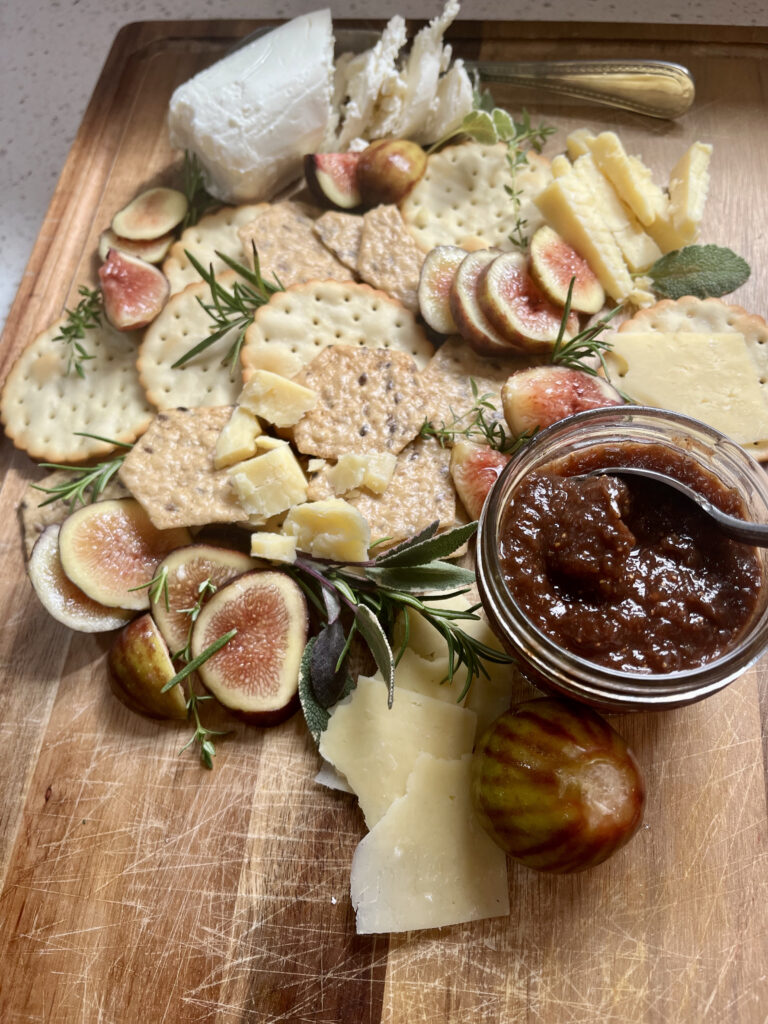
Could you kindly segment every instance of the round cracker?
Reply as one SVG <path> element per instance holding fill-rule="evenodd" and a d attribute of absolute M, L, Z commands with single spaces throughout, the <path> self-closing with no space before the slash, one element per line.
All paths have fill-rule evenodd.
<path fill-rule="evenodd" d="M 409 310 L 385 293 L 364 284 L 328 280 L 306 282 L 273 294 L 267 304 L 257 310 L 253 322 L 246 332 L 241 354 L 244 376 L 246 381 L 255 369 L 265 369 L 292 378 L 324 348 L 333 344 L 393 349 L 412 356 L 419 369 L 423 369 L 434 351 L 423 329 Z"/>
<path fill-rule="evenodd" d="M 80 433 L 95 434 L 123 444 L 131 444 L 144 432 L 153 416 L 139 382 L 135 367 L 137 334 L 119 333 L 106 325 L 87 330 L 80 344 L 92 358 L 83 363 L 84 376 L 80 377 L 73 368 L 67 373 L 69 346 L 58 337 L 66 318 L 61 318 L 37 336 L 21 354 L 8 375 L 0 400 L 0 417 L 13 444 L 34 458 L 52 462 L 74 463 L 111 453 L 115 446 L 102 441 L 76 435 Z"/>
<path fill-rule="evenodd" d="M 182 291 L 188 284 L 200 282 L 199 275 L 185 253 L 189 251 L 207 269 L 211 264 L 215 274 L 228 268 L 217 252 L 222 253 L 238 261 L 243 261 L 244 255 L 242 244 L 238 233 L 241 227 L 253 220 L 262 210 L 268 209 L 269 203 L 260 203 L 235 207 L 225 207 L 200 219 L 198 223 L 184 230 L 179 239 L 172 247 L 162 269 L 169 282 L 172 294 Z"/>
<path fill-rule="evenodd" d="M 475 141 L 447 147 L 429 157 L 425 174 L 400 205 L 402 216 L 420 247 L 426 252 L 439 245 L 456 245 L 469 250 L 484 248 L 512 249 L 509 238 L 519 218 L 526 221 L 525 231 L 530 235 L 544 221 L 533 200 L 552 179 L 549 160 L 534 152 L 527 153 L 528 160 L 514 176 L 509 169 L 507 144 L 480 145 Z M 520 192 L 519 205 L 511 201 L 507 188 Z"/>

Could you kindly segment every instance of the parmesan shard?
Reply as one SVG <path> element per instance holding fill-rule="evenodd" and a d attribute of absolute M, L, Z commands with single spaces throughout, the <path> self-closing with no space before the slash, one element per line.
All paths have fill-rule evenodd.
<path fill-rule="evenodd" d="M 397 932 L 443 926 L 509 914 L 506 856 L 483 829 L 474 815 L 470 790 L 471 754 L 448 760 L 421 753 L 407 781 L 406 794 L 396 800 L 355 851 L 351 872 L 351 896 L 358 934 Z"/>

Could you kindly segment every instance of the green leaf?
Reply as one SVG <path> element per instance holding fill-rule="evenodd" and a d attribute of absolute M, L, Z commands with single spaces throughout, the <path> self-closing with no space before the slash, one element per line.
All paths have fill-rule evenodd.
<path fill-rule="evenodd" d="M 494 108 L 491 114 L 495 130 L 500 141 L 507 141 L 514 138 L 516 134 L 516 128 L 514 120 L 507 111 L 501 108 Z"/>
<path fill-rule="evenodd" d="M 406 545 L 401 545 L 393 551 L 383 554 L 376 559 L 376 566 L 399 567 L 421 566 L 432 561 L 450 556 L 472 537 L 477 529 L 477 521 L 451 529 L 437 536 L 431 535 L 423 539 L 414 538 L 412 542 Z"/>
<path fill-rule="evenodd" d="M 746 282 L 750 275 L 750 268 L 746 261 L 728 248 L 711 244 L 702 246 L 691 245 L 664 255 L 647 271 L 652 280 L 654 289 L 660 296 L 675 299 L 690 295 L 700 298 L 719 297 L 730 293 Z"/>
<path fill-rule="evenodd" d="M 460 126 L 459 131 L 464 134 L 468 134 L 478 142 L 482 144 L 492 144 L 498 141 L 494 120 L 491 114 L 485 110 L 474 110 L 465 116 Z"/>
<path fill-rule="evenodd" d="M 356 623 L 359 631 L 369 648 L 379 670 L 387 683 L 388 689 L 388 706 L 391 707 L 394 699 L 394 670 L 395 664 L 393 654 L 387 637 L 380 623 L 371 610 L 366 605 L 358 605 L 356 612 Z"/>
<path fill-rule="evenodd" d="M 316 743 L 319 743 L 322 732 L 326 729 L 330 716 L 327 710 L 317 702 L 311 683 L 311 665 L 312 653 L 317 637 L 311 637 L 305 646 L 300 664 L 298 689 L 301 707 L 308 728 Z"/>
<path fill-rule="evenodd" d="M 433 537 L 437 531 L 439 526 L 439 520 L 434 520 L 415 535 L 403 541 L 375 559 L 378 565 L 386 558 L 389 559 L 401 553 L 409 550 L 423 541 Z"/>
<path fill-rule="evenodd" d="M 366 570 L 366 576 L 374 580 L 379 587 L 408 594 L 421 594 L 445 591 L 454 591 L 469 588 L 475 581 L 474 571 L 440 561 L 434 561 L 427 564 L 405 567 L 373 567 Z"/>

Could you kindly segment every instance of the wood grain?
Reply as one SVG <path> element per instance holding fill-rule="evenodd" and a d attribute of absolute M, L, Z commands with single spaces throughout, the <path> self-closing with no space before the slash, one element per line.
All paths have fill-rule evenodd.
<path fill-rule="evenodd" d="M 583 875 L 553 879 L 510 866 L 511 917 L 429 932 L 373 937 L 356 937 L 348 887 L 350 861 L 364 826 L 351 798 L 316 787 L 317 756 L 299 718 L 264 732 L 228 720 L 213 773 L 202 771 L 193 755 L 177 753 L 189 735 L 184 729 L 142 720 L 118 705 L 108 690 L 103 664 L 109 638 L 75 636 L 46 617 L 26 581 L 15 509 L 34 467 L 6 441 L 2 445 L 0 623 L 2 749 L 0 827 L 0 1021 L 58 1024 L 316 1022 L 324 1024 L 455 1024 L 640 1024 L 765 1024 L 768 1004 L 768 871 L 765 780 L 768 692 L 762 663 L 722 693 L 691 709 L 616 719 L 643 764 L 650 792 L 645 826 L 635 840 L 608 863 Z M 523 104 L 561 126 L 553 151 L 571 126 L 614 127 L 664 178 L 679 154 L 695 137 L 715 142 L 713 185 L 704 236 L 745 254 L 755 270 L 734 299 L 764 315 L 768 306 L 768 234 L 759 226 L 768 177 L 768 35 L 765 31 L 612 26 L 461 23 L 454 31 L 455 48 L 469 57 L 648 56 L 678 60 L 693 68 L 699 95 L 694 112 L 676 124 L 500 89 L 497 98 L 516 109 Z M 123 30 L 116 40 L 57 188 L 6 329 L 0 354 L 2 377 L 21 348 L 72 300 L 78 282 L 93 279 L 95 242 L 117 208 L 147 183 L 172 180 L 174 159 L 165 137 L 164 116 L 171 89 L 256 26 L 243 22 L 138 23 Z"/>

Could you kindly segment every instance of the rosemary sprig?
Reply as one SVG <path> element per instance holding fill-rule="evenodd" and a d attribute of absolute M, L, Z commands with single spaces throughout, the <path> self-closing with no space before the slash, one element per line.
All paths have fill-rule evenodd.
<path fill-rule="evenodd" d="M 184 159 L 182 171 L 182 187 L 187 200 L 187 212 L 181 226 L 182 230 L 194 225 L 209 210 L 220 205 L 220 202 L 207 191 L 204 172 L 201 164 L 196 154 L 186 149 Z"/>
<path fill-rule="evenodd" d="M 178 610 L 181 614 L 187 615 L 189 619 L 189 626 L 184 647 L 172 655 L 173 660 L 180 660 L 186 664 L 191 661 L 191 639 L 194 625 L 198 618 L 206 599 L 216 593 L 217 587 L 211 582 L 210 578 L 206 578 L 198 585 L 198 599 L 192 607 Z"/>
<path fill-rule="evenodd" d="M 66 319 L 52 341 L 64 341 L 68 346 L 67 376 L 73 368 L 81 378 L 85 377 L 84 363 L 94 358 L 82 344 L 87 330 L 100 326 L 102 311 L 102 298 L 100 290 L 81 285 L 77 291 L 82 297 L 75 307 L 65 310 Z"/>
<path fill-rule="evenodd" d="M 162 601 L 167 611 L 170 611 L 168 587 L 168 567 L 164 564 L 152 579 L 135 587 L 129 588 L 130 591 L 136 591 L 144 589 L 148 590 L 149 597 L 152 604 L 157 604 Z"/>
<path fill-rule="evenodd" d="M 67 501 L 71 512 L 78 505 L 96 501 L 107 485 L 119 469 L 132 445 L 84 432 L 74 432 L 79 436 L 93 438 L 126 450 L 126 454 L 116 455 L 111 459 L 100 462 L 91 467 L 74 467 L 69 465 L 43 462 L 39 464 L 40 468 L 51 470 L 64 470 L 72 474 L 72 478 L 50 488 L 35 484 L 34 488 L 50 496 L 39 504 L 41 508 L 58 500 Z"/>
<path fill-rule="evenodd" d="M 221 363 L 229 363 L 230 373 L 234 375 L 244 335 L 257 309 L 264 305 L 275 292 L 284 290 L 281 284 L 267 282 L 262 278 L 256 246 L 252 244 L 254 270 L 249 268 L 221 252 L 215 253 L 242 278 L 234 282 L 231 291 L 216 280 L 212 265 L 206 270 L 191 252 L 185 250 L 188 259 L 211 291 L 211 301 L 205 301 L 198 296 L 199 304 L 212 321 L 214 328 L 209 336 L 184 353 L 171 367 L 178 368 L 231 332 L 235 331 L 235 337 Z"/>
<path fill-rule="evenodd" d="M 532 435 L 527 433 L 516 437 L 508 432 L 503 421 L 498 415 L 498 409 L 492 400 L 493 395 L 489 393 L 480 394 L 478 386 L 474 378 L 469 378 L 474 401 L 471 408 L 459 416 L 454 415 L 450 423 L 443 422 L 439 427 L 426 420 L 420 429 L 420 437 L 434 437 L 442 447 L 454 444 L 458 438 L 483 443 L 504 454 L 512 454 L 528 441 Z"/>
<path fill-rule="evenodd" d="M 609 322 L 623 307 L 619 304 L 592 324 L 580 331 L 569 340 L 564 340 L 567 323 L 570 314 L 572 295 L 575 278 L 571 279 L 557 337 L 550 358 L 551 363 L 580 370 L 594 376 L 598 376 L 598 369 L 588 361 L 596 359 L 606 378 L 610 377 L 604 360 L 604 353 L 612 348 L 612 343 L 600 337 Z"/>

